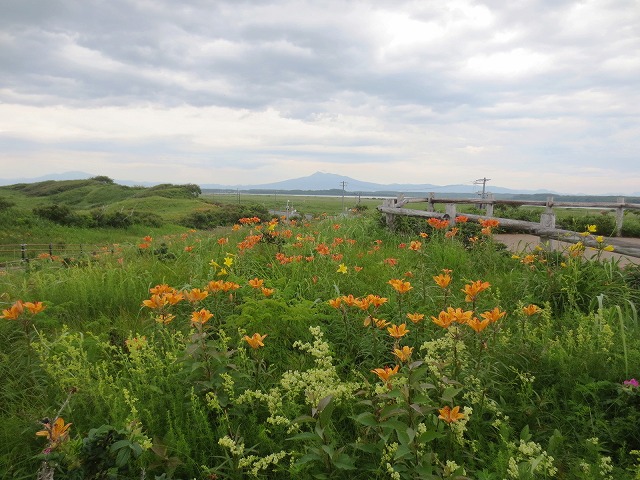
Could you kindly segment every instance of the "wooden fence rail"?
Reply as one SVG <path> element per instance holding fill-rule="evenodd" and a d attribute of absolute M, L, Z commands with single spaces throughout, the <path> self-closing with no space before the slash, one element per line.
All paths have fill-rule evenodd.
<path fill-rule="evenodd" d="M 486 215 L 464 214 L 467 218 L 474 220 L 493 218 L 498 219 L 502 228 L 515 229 L 533 234 L 545 239 L 571 243 L 581 242 L 589 247 L 598 247 L 597 242 L 589 237 L 584 237 L 577 232 L 555 228 L 554 207 L 593 208 L 611 208 L 616 209 L 616 235 L 620 236 L 622 228 L 625 209 L 640 209 L 640 204 L 626 203 L 622 197 L 617 203 L 597 202 L 554 202 L 551 196 L 545 202 L 537 201 L 496 200 L 490 197 L 482 199 L 475 198 L 469 199 L 438 199 L 432 194 L 426 198 L 405 198 L 402 194 L 394 199 L 387 199 L 377 209 L 386 215 L 387 226 L 393 228 L 395 215 L 428 218 L 448 218 L 451 224 L 455 224 L 456 210 L 456 204 L 482 204 L 486 210 Z M 545 210 L 541 215 L 541 222 L 534 222 L 502 218 L 493 216 L 493 206 L 497 204 L 537 206 L 546 206 Z M 606 243 L 613 246 L 616 253 L 640 258 L 640 247 L 622 239 L 614 238 L 609 238 Z M 427 202 L 427 210 L 418 210 L 403 208 L 405 204 Z M 445 204 L 445 213 L 435 212 L 434 205 L 440 203 Z"/>
<path fill-rule="evenodd" d="M 113 254 L 115 251 L 113 245 L 70 244 L 62 243 L 33 244 L 10 244 L 0 245 L 0 266 L 7 266 L 29 261 L 44 256 L 52 257 L 56 256 L 65 257 L 71 257 L 89 255 L 96 255 L 100 253 L 109 253 Z"/>

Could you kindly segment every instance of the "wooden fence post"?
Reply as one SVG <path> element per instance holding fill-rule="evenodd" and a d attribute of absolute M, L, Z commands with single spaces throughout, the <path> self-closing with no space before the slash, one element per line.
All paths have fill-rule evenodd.
<path fill-rule="evenodd" d="M 22 261 L 26 261 L 26 250 L 27 244 L 21 244 L 21 257 Z"/>
<path fill-rule="evenodd" d="M 493 217 L 494 215 L 493 193 L 490 193 L 485 196 L 490 200 L 491 203 L 487 203 L 485 206 L 486 210 L 486 216 L 489 217 Z"/>
<path fill-rule="evenodd" d="M 435 196 L 435 193 L 433 192 L 429 192 L 427 208 L 428 213 L 429 212 L 434 212 L 434 205 L 433 200 Z"/>
<path fill-rule="evenodd" d="M 392 230 L 394 229 L 394 215 L 390 213 L 386 213 L 385 215 L 387 227 Z M 395 207 L 395 199 L 384 199 L 383 204 L 383 206 L 391 208 Z"/>
<path fill-rule="evenodd" d="M 625 198 L 620 196 L 617 200 L 620 205 L 616 210 L 616 230 L 615 235 L 619 237 L 622 235 L 623 222 L 624 218 L 624 208 Z"/>
<path fill-rule="evenodd" d="M 446 205 L 445 203 L 445 212 L 449 217 L 449 224 L 453 226 L 455 224 L 456 212 L 456 204 L 451 204 L 447 203 Z"/>
<path fill-rule="evenodd" d="M 541 215 L 540 223 L 542 228 L 549 229 L 555 229 L 556 219 L 555 214 L 552 207 L 553 203 L 553 197 L 548 195 L 547 199 L 546 210 Z"/>

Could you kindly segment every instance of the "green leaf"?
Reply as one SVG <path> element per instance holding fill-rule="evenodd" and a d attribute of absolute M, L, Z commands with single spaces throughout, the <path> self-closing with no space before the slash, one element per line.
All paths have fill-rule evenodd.
<path fill-rule="evenodd" d="M 321 445 L 322 450 L 331 458 L 333 457 L 335 452 L 332 446 L 330 445 Z"/>
<path fill-rule="evenodd" d="M 354 417 L 351 417 L 358 423 L 367 426 L 373 427 L 378 425 L 378 421 L 374 415 L 370 412 L 364 412 Z"/>
<path fill-rule="evenodd" d="M 451 403 L 456 395 L 463 389 L 461 388 L 451 387 L 447 387 L 440 398 L 446 403 Z"/>
<path fill-rule="evenodd" d="M 426 431 L 419 436 L 419 439 L 420 443 L 427 443 L 439 438 L 441 438 L 444 436 L 442 433 L 435 431 Z"/>
<path fill-rule="evenodd" d="M 111 445 L 110 448 L 111 451 L 114 452 L 125 447 L 130 448 L 131 444 L 130 440 L 126 439 L 124 439 L 116 442 Z"/>
<path fill-rule="evenodd" d="M 116 456 L 115 462 L 117 467 L 121 467 L 125 466 L 128 462 L 131 454 L 131 450 L 128 448 L 120 448 Z"/>
<path fill-rule="evenodd" d="M 333 465 L 337 468 L 343 470 L 355 470 L 355 460 L 349 456 L 343 453 L 337 453 L 332 460 Z"/>
<path fill-rule="evenodd" d="M 398 460 L 404 458 L 408 456 L 411 456 L 411 451 L 408 445 L 404 444 L 402 444 L 398 446 L 394 455 L 394 459 Z"/>
<path fill-rule="evenodd" d="M 328 395 L 320 400 L 318 403 L 317 410 L 321 413 L 325 408 L 332 400 L 332 395 Z"/>
<path fill-rule="evenodd" d="M 317 441 L 322 439 L 316 434 L 317 433 L 312 432 L 302 432 L 286 439 L 291 441 L 306 440 L 310 440 Z"/>
<path fill-rule="evenodd" d="M 323 460 L 322 459 L 318 454 L 314 453 L 307 453 L 295 461 L 296 465 L 303 465 L 312 462 L 320 462 Z"/>

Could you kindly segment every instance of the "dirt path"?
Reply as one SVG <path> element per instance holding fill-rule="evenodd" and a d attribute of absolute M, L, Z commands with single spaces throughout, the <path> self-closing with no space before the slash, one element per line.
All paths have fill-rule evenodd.
<path fill-rule="evenodd" d="M 509 250 L 515 253 L 528 252 L 540 244 L 540 238 L 534 235 L 524 234 L 497 234 L 493 237 L 498 241 L 506 245 Z M 631 263 L 640 265 L 640 258 L 633 257 L 617 254 L 614 252 L 601 252 L 602 258 L 611 259 L 619 259 L 621 267 Z M 563 250 L 568 248 L 569 244 L 552 240 L 550 246 L 557 250 Z M 624 238 L 626 242 L 640 246 L 640 239 L 634 238 Z M 592 250 L 587 250 L 584 255 L 588 258 L 593 256 L 597 253 Z"/>

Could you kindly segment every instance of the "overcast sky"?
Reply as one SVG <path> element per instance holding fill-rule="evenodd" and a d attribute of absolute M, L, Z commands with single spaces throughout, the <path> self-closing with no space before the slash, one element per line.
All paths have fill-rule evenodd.
<path fill-rule="evenodd" d="M 0 178 L 32 177 L 52 173 L 81 171 L 123 180 L 181 183 L 258 184 L 305 176 L 320 170 L 378 183 L 465 184 L 486 176 L 497 186 L 567 192 L 632 194 L 640 191 L 640 0 L 490 0 L 477 2 L 464 0 L 321 0 L 0 0 Z"/>

